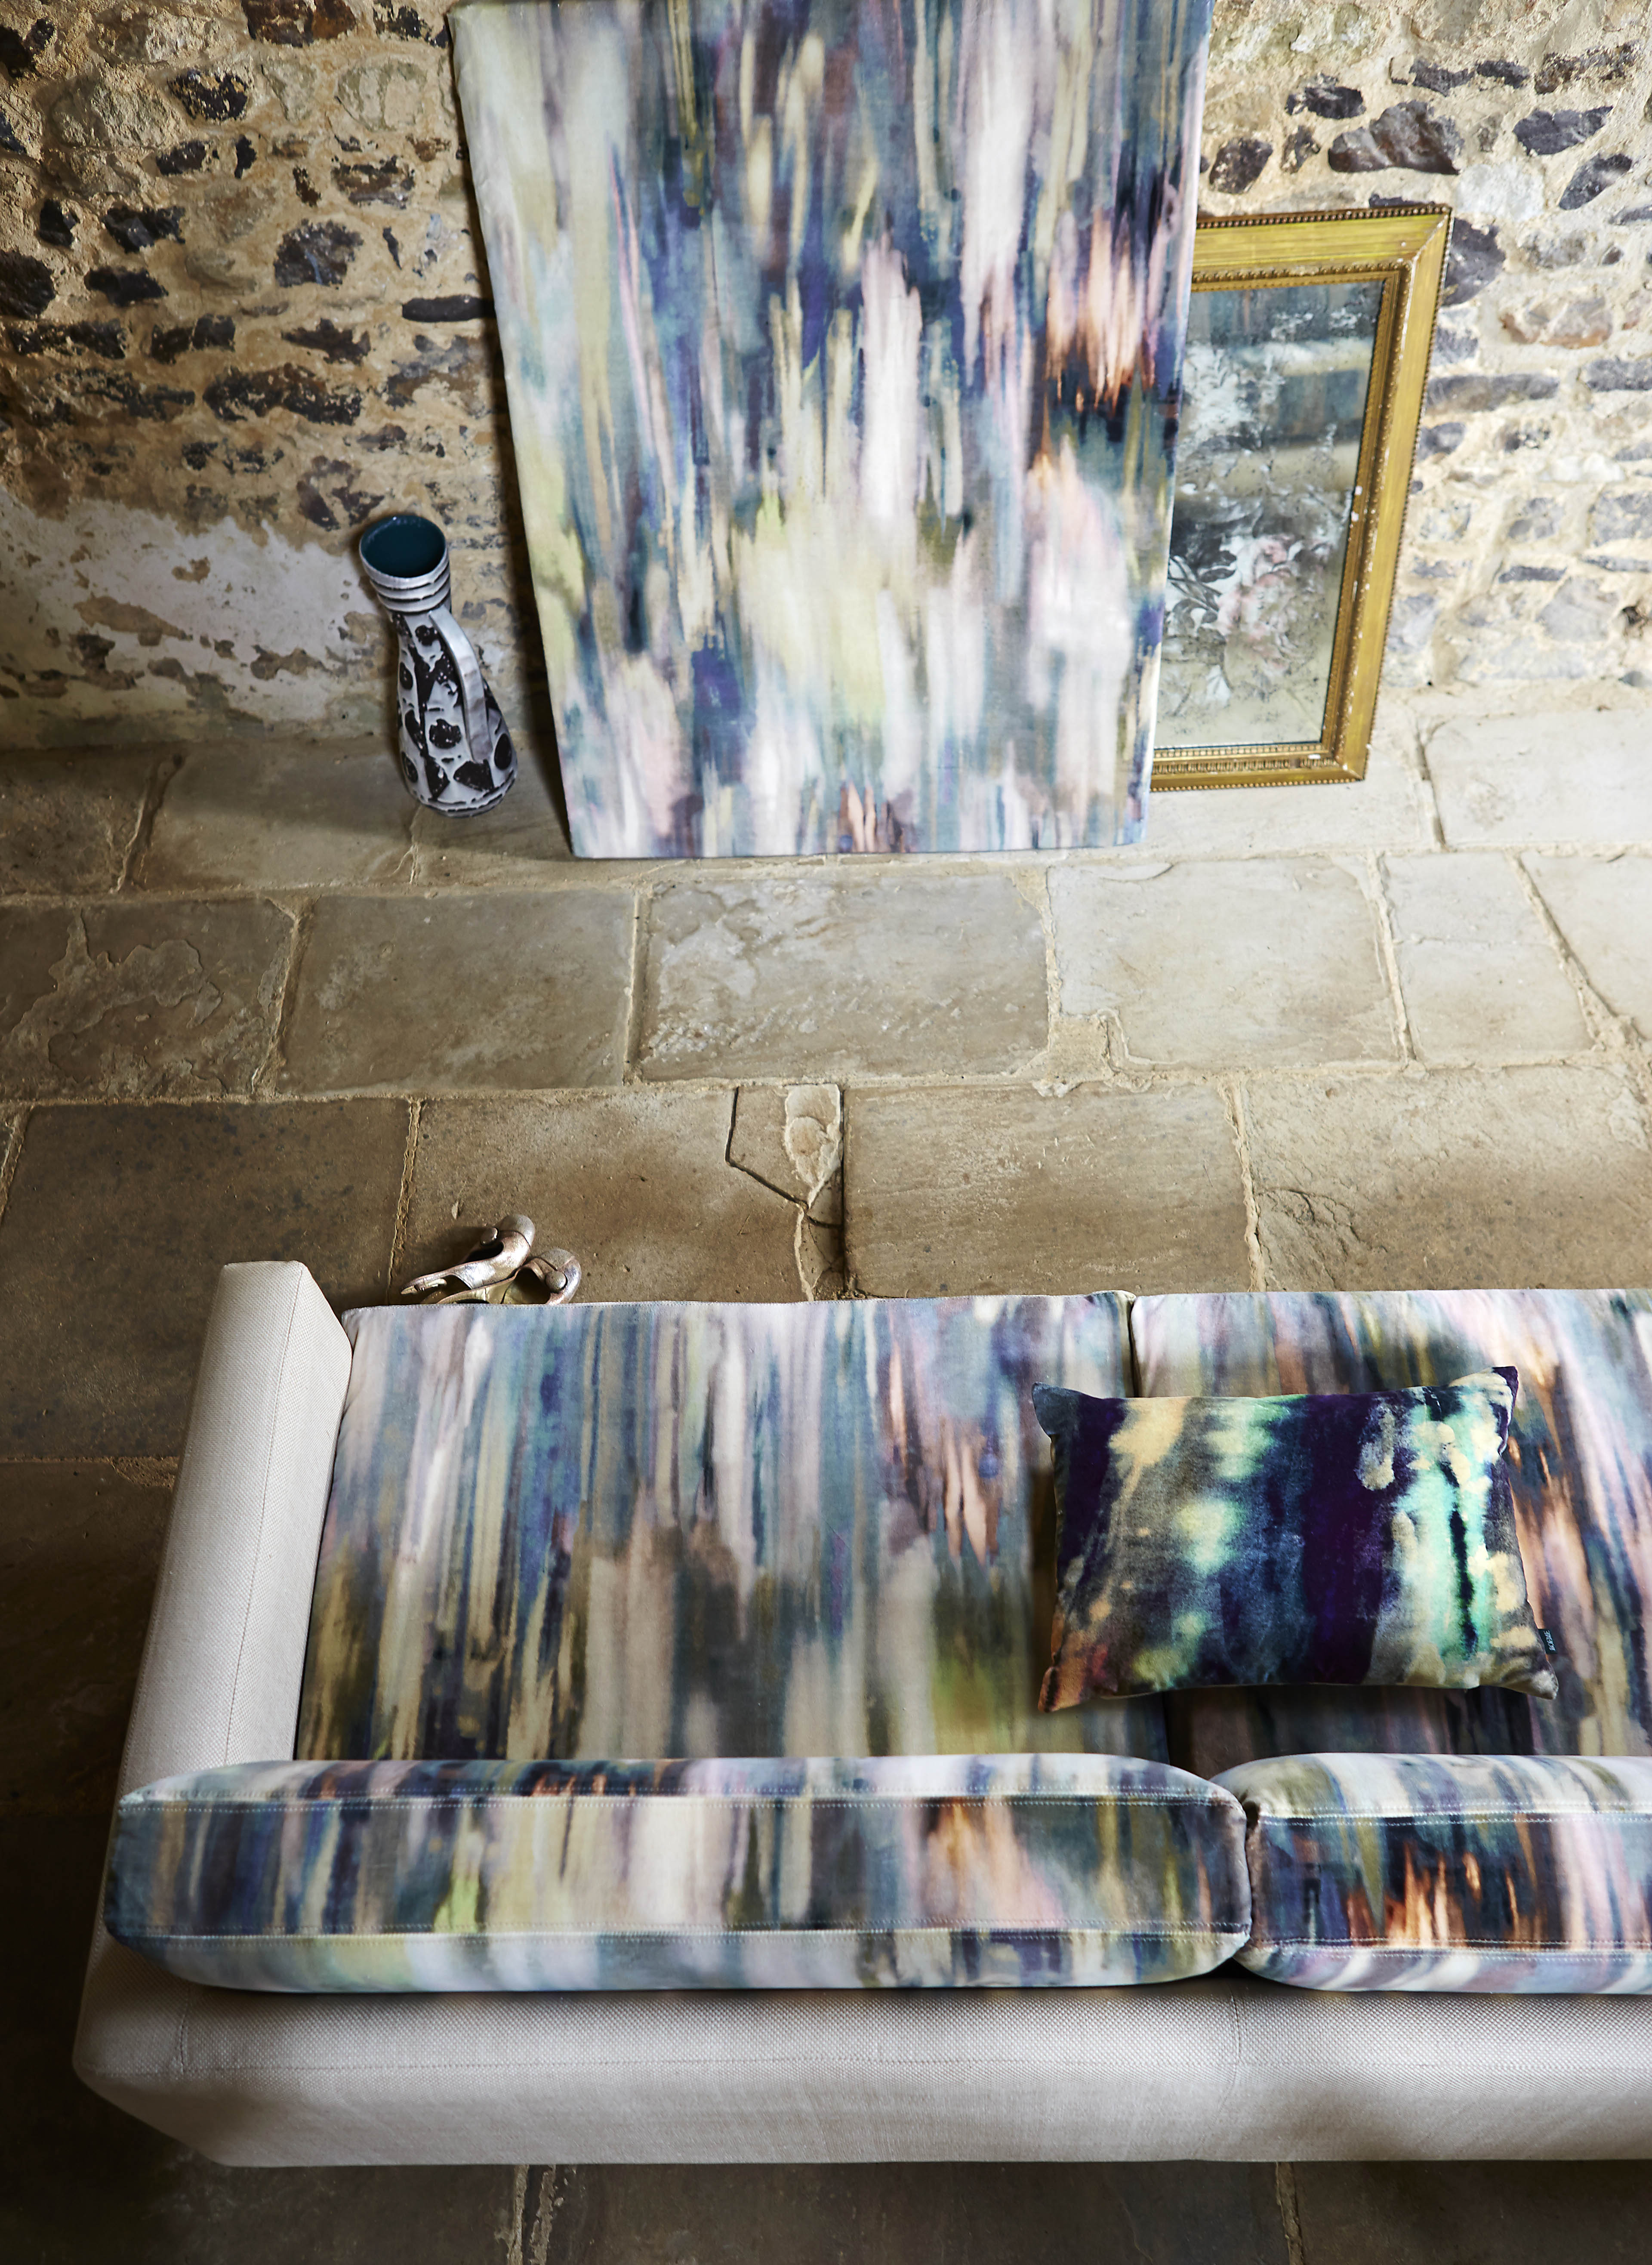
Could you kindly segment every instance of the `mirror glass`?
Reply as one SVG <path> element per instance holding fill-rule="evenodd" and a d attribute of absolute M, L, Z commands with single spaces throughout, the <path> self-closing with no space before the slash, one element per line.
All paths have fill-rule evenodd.
<path fill-rule="evenodd" d="M 1265 284 L 1194 291 L 1188 338 L 1158 709 L 1157 744 L 1162 750 L 1318 742 L 1325 717 L 1352 502 L 1384 287 L 1381 279 L 1347 282 Z"/>

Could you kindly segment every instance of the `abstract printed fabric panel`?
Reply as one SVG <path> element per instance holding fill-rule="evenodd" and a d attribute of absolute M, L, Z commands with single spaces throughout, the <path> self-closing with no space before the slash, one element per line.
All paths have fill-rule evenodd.
<path fill-rule="evenodd" d="M 504 350 L 517 466 L 575 850 L 596 857 L 1081 846 L 1139 839 L 1149 783 L 1210 0 L 564 0 L 562 5 L 464 6 L 452 17 L 462 102 Z"/>
<path fill-rule="evenodd" d="M 1208 1777 L 1266 1756 L 1321 1752 L 1652 1756 L 1652 1292 L 1487 1290 L 1481 1291 L 1177 1295 L 1138 1300 L 1131 1317 L 1143 1391 L 1151 1395 L 1365 1392 L 1445 1381 L 1486 1366 L 1513 1365 L 1521 1380 L 1505 1458 L 1521 1556 L 1532 1612 L 1555 1641 L 1559 1696 L 1543 1700 L 1511 1691 L 1316 1689 L 1182 1693 L 1166 1701 L 1174 1761 Z"/>
<path fill-rule="evenodd" d="M 747 1760 L 628 1765 L 359 1763 L 249 1765 L 160 1781 L 120 1803 L 106 1897 L 106 1922 L 116 1937 L 184 1978 L 244 1989 L 343 1992 L 1117 1985 L 1196 1976 L 1220 1963 L 1245 1941 L 1249 1919 L 1242 1813 L 1227 1793 L 1161 1766 L 1095 1756 L 1008 1756 L 870 1760 Z"/>
<path fill-rule="evenodd" d="M 1127 1338 L 1123 1300 L 1081 1296 L 762 1305 L 677 1304 L 366 1310 L 346 1316 L 354 1351 L 321 1548 L 295 1753 L 311 1759 L 641 1760 L 726 1755 L 930 1755 L 1087 1750 L 1164 1759 L 1160 1701 L 1104 1701 L 1051 1719 L 1035 1706 L 1053 1603 L 1053 1491 L 1048 1447 L 1031 1411 L 1033 1381 L 1052 1376 L 1096 1394 L 1124 1390 Z"/>
<path fill-rule="evenodd" d="M 1098 1693 L 1125 1693 L 1215 1685 L 1512 1686 L 1553 1697 L 1556 1689 L 1528 1604 L 1503 1456 L 1517 1380 L 1506 1368 L 1445 1385 L 1376 1395 L 1104 1400 L 1041 1385 L 1034 1405 L 1054 1445 L 1059 1528 L 1054 1653 L 1040 1704 L 1061 1708 Z"/>
<path fill-rule="evenodd" d="M 1317 1989 L 1637 1994 L 1652 1991 L 1652 1761 L 1317 1753 L 1246 1765 L 1219 1780 L 1246 1806 L 1254 1932 L 1240 1963 L 1272 1980 Z"/>

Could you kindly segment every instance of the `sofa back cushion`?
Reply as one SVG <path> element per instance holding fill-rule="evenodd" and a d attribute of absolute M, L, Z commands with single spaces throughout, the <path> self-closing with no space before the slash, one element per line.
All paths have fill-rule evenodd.
<path fill-rule="evenodd" d="M 1226 1773 L 1220 1781 L 1244 1803 L 1253 1908 L 1252 1934 L 1240 1962 L 1272 1980 L 1313 1988 L 1513 1992 L 1644 1992 L 1652 1990 L 1652 1760 L 1318 1753 L 1254 1763 Z"/>
<path fill-rule="evenodd" d="M 1175 1762 L 1211 1776 L 1252 1759 L 1319 1750 L 1652 1756 L 1652 1292 L 1487 1291 L 1213 1294 L 1139 1300 L 1131 1318 L 1142 1392 L 1153 1395 L 1367 1392 L 1446 1382 L 1479 1368 L 1513 1365 L 1521 1380 L 1506 1458 L 1527 1590 L 1536 1620 L 1554 1636 L 1559 1696 L 1546 1701 L 1509 1691 L 1330 1690 L 1180 1693 L 1166 1703 Z"/>
<path fill-rule="evenodd" d="M 1049 1449 L 1031 1409 L 1031 1384 L 1048 1378 L 1101 1395 L 1129 1389 L 1124 1301 L 1101 1296 L 754 1305 L 676 1304 L 365 1310 L 346 1317 L 354 1351 L 320 1555 L 296 1749 L 299 1758 L 580 1759 L 1103 1750 L 1163 1758 L 1163 1715 L 1159 1701 L 1102 1702 L 1054 1722 L 1035 1707 L 1053 1606 L 1053 1497 Z"/>
<path fill-rule="evenodd" d="M 242 1989 L 332 1992 L 1114 1985 L 1176 1978 L 1207 1971 L 1241 1947 L 1249 1926 L 1241 1810 L 1220 1789 L 1158 1765 L 1103 1757 L 1010 1755 L 848 1761 L 763 1759 L 611 1765 L 371 1763 L 245 1766 L 159 1782 L 120 1803 L 105 1912 L 112 1934 L 181 1977 Z"/>

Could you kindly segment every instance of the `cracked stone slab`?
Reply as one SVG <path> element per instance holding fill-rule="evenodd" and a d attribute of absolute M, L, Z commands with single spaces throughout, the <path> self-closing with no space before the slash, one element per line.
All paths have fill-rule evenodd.
<path fill-rule="evenodd" d="M 1524 861 L 1543 899 L 1592 987 L 1614 1014 L 1632 1019 L 1643 1038 L 1652 1033 L 1652 860 L 1631 855 L 1608 860 L 1532 856 Z"/>
<path fill-rule="evenodd" d="M 411 873 L 413 804 L 401 781 L 393 758 L 378 741 L 331 745 L 244 742 L 227 748 L 193 753 L 166 786 L 136 878 L 142 888 L 171 891 L 249 888 L 268 891 L 324 888 L 392 881 Z"/>
<path fill-rule="evenodd" d="M 112 891 L 120 878 L 127 848 L 136 834 L 156 758 L 152 753 L 11 755 L 0 763 L 0 895 L 86 895 Z"/>
<path fill-rule="evenodd" d="M 622 1072 L 635 905 L 629 892 L 570 888 L 537 893 L 327 896 L 319 899 L 302 951 L 279 1082 L 283 1091 L 520 1089 L 617 1084 Z"/>
<path fill-rule="evenodd" d="M 1306 857 L 1190 863 L 1130 871 L 1091 864 L 1062 864 L 1050 873 L 1062 1014 L 1069 1017 L 1115 1016 L 1131 1059 L 1147 1065 L 1200 1067 L 1399 1059 L 1399 1051 L 1379 947 L 1375 912 L 1358 875 L 1336 861 Z"/>
<path fill-rule="evenodd" d="M 108 1462 L 0 1465 L 0 1813 L 106 1817 L 114 1797 L 117 1773 L 171 1501 L 171 1478 L 164 1464 L 135 1473 Z"/>
<path fill-rule="evenodd" d="M 846 1251 L 852 1278 L 861 1294 L 883 1296 L 1247 1288 L 1250 1280 L 1242 1187 L 1235 1145 L 1221 1095 L 1196 1085 L 1139 1090 L 1089 1084 L 1057 1096 L 1026 1088 L 934 1088 L 849 1093 L 847 1098 L 845 1164 Z"/>
<path fill-rule="evenodd" d="M 814 866 L 787 876 L 673 884 L 651 906 L 639 1065 L 644 1078 L 839 1078 L 856 1074 L 995 1074 L 1016 1069 L 1044 1048 L 1047 1029 L 1045 952 L 1041 919 L 1008 872 L 916 871 L 907 863 L 896 870 L 848 872 Z"/>
<path fill-rule="evenodd" d="M 336 1306 L 383 1298 L 406 1147 L 408 1107 L 395 1101 L 345 1103 L 45 1105 L 32 1111 L 0 1227 L 0 1453 L 54 1458 L 171 1455 L 179 1452 L 201 1343 L 220 1268 L 231 1261 L 301 1259 Z"/>
<path fill-rule="evenodd" d="M 795 1246 L 800 1205 L 729 1162 L 734 1095 L 631 1089 L 542 1099 L 448 1100 L 426 1104 L 421 1115 L 404 1251 L 397 1264 L 398 1280 L 454 1263 L 506 1212 L 522 1211 L 535 1220 L 540 1241 L 570 1248 L 582 1262 L 581 1300 L 626 1301 L 648 1299 L 792 1300 L 803 1296 Z"/>
<path fill-rule="evenodd" d="M 1611 1068 L 1526 1066 L 1498 1070 L 1414 1071 L 1398 1076 L 1258 1082 L 1245 1089 L 1250 1152 L 1266 1282 L 1271 1289 L 1357 1289 L 1607 1285 L 1652 1280 L 1652 1157 L 1644 1105 L 1627 1077 Z"/>
<path fill-rule="evenodd" d="M 783 1088 L 743 1087 L 737 1094 L 728 1161 L 804 1205 L 811 1220 L 830 1226 L 841 1221 L 842 1096 L 833 1084 Z"/>
<path fill-rule="evenodd" d="M 194 904 L 122 899 L 75 908 L 0 907 L 0 1092 L 24 1098 L 93 1096 L 125 1100 L 247 1095 L 273 1040 L 294 923 L 267 902 Z"/>
<path fill-rule="evenodd" d="M 1388 859 L 1386 874 L 1402 991 L 1416 1052 L 1424 1060 L 1505 1064 L 1586 1050 L 1592 1041 L 1579 1000 L 1548 931 L 1505 856 L 1470 852 Z"/>
<path fill-rule="evenodd" d="M 1612 846 L 1652 840 L 1652 763 L 1648 761 L 1648 710 L 1641 709 L 1539 713 L 1525 717 L 1453 720 L 1442 725 L 1429 741 L 1428 760 L 1446 840 L 1451 846 Z"/>

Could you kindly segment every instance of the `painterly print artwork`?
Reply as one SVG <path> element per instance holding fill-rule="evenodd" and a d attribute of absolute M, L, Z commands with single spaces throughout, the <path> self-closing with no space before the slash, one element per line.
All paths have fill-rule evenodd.
<path fill-rule="evenodd" d="M 1321 1752 L 1245 1765 L 1219 1781 L 1245 1804 L 1254 1933 L 1239 1955 L 1241 1964 L 1276 1981 L 1309 1988 L 1556 1993 L 1652 1992 L 1652 1762 L 1643 1759 L 1457 1757 Z"/>
<path fill-rule="evenodd" d="M 1197 1686 L 1358 1685 L 1474 1687 L 1488 1682 L 1554 1695 L 1556 1689 L 1528 1604 L 1503 1453 L 1517 1380 L 1508 1367 L 1445 1384 L 1379 1394 L 1101 1400 L 1043 1384 L 1035 1392 L 1036 1412 L 1052 1438 L 1060 1525 L 1052 1658 L 1040 1704 L 1063 1708 L 1097 1692 L 1124 1693 Z"/>
<path fill-rule="evenodd" d="M 1157 743 L 1167 748 L 1319 741 L 1323 726 L 1383 282 L 1372 282 L 1275 285 L 1196 291 L 1190 309 L 1158 711 Z"/>
<path fill-rule="evenodd" d="M 1048 1447 L 1032 1414 L 1031 1384 L 1051 1375 L 1097 1393 L 1124 1389 L 1126 1326 L 1121 1299 L 1082 1297 L 366 1310 L 346 1316 L 354 1351 L 318 1565 L 296 1753 L 312 1759 L 579 1759 L 967 1753 L 1084 1748 L 1163 1759 L 1163 1719 L 1158 1701 L 1105 1701 L 1050 1719 L 1035 1704 L 1053 1599 L 1053 1499 Z"/>
<path fill-rule="evenodd" d="M 1092 845 L 1139 839 L 1148 788 L 1183 340 L 1191 260 L 1208 0 L 564 0 L 562 5 L 464 6 L 453 16 L 460 90 L 505 354 L 514 448 L 575 849 L 602 856 Z"/>
<path fill-rule="evenodd" d="M 1155 1395 L 1364 1392 L 1445 1381 L 1483 1366 L 1512 1364 L 1521 1379 L 1505 1459 L 1526 1586 L 1537 1622 L 1553 1634 L 1559 1695 L 1548 1700 L 1510 1690 L 1311 1689 L 1180 1693 L 1167 1700 L 1173 1761 L 1208 1776 L 1252 1759 L 1319 1750 L 1652 1757 L 1652 1293 L 1643 1291 L 1484 1290 L 1156 1297 L 1136 1301 L 1131 1324 L 1145 1393 Z"/>
<path fill-rule="evenodd" d="M 1246 1940 L 1249 1902 L 1241 1810 L 1221 1789 L 1159 1765 L 1105 1756 L 1011 1756 L 565 1764 L 396 1762 L 243 1765 L 157 1782 L 120 1803 L 105 1907 L 112 1934 L 183 1977 L 237 1988 L 342 1991 L 1113 1985 L 1183 1977 L 1217 1966 Z"/>

